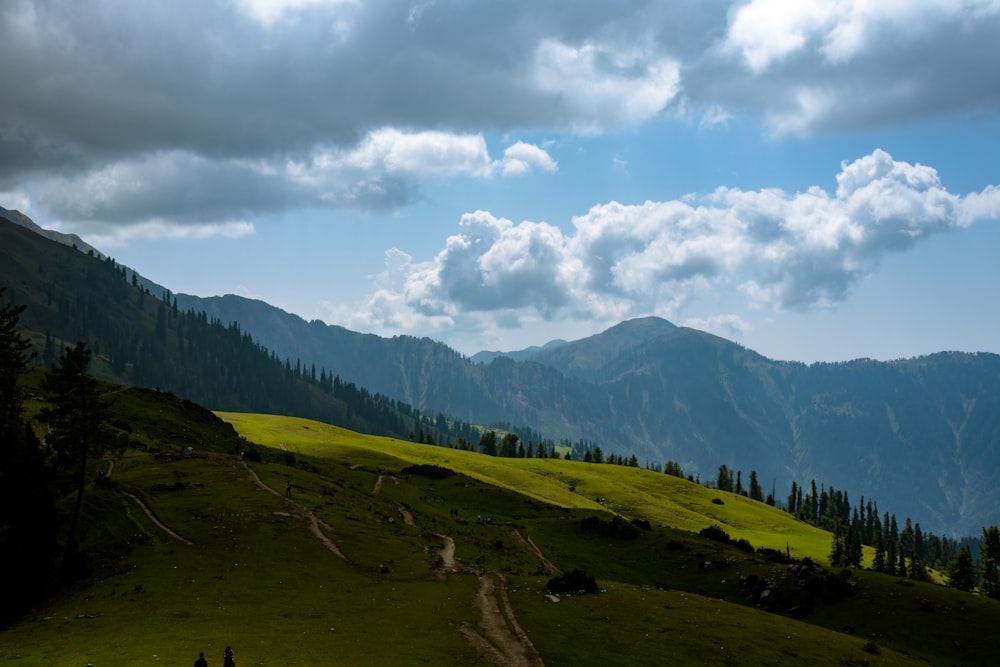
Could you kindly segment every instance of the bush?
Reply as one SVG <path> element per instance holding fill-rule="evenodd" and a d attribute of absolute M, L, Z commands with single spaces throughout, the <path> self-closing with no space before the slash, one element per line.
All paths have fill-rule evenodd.
<path fill-rule="evenodd" d="M 417 465 L 412 465 L 405 468 L 400 473 L 404 475 L 415 475 L 437 480 L 450 478 L 456 474 L 453 470 L 439 466 L 426 464 L 421 464 Z"/>
<path fill-rule="evenodd" d="M 635 518 L 631 520 L 631 524 L 642 530 L 651 531 L 652 527 L 649 521 L 642 519 Z"/>
<path fill-rule="evenodd" d="M 570 572 L 548 580 L 547 589 L 553 593 L 596 593 L 598 589 L 595 579 L 591 576 L 578 569 L 574 569 Z"/>
<path fill-rule="evenodd" d="M 719 525 L 712 525 L 699 531 L 699 535 L 708 539 L 726 544 L 730 543 L 731 539 L 728 533 Z"/>
<path fill-rule="evenodd" d="M 590 532 L 594 532 L 604 537 L 615 539 L 635 539 L 639 537 L 640 533 L 638 528 L 632 523 L 626 522 L 621 516 L 615 516 L 611 521 L 605 521 L 595 516 L 590 516 L 580 520 L 580 525 L 583 530 Z"/>

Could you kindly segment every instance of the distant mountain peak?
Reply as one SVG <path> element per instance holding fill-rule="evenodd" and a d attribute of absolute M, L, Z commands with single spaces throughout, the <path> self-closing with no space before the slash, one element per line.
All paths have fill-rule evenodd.
<path fill-rule="evenodd" d="M 27 216 L 19 211 L 0 207 L 0 216 L 18 225 L 26 228 L 50 240 L 72 247 L 86 254 L 91 253 L 102 259 L 106 256 L 94 247 L 84 241 L 77 234 L 70 234 L 42 228 Z"/>

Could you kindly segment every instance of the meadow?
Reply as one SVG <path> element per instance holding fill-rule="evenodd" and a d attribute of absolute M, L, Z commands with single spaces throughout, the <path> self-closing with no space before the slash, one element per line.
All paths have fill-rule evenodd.
<path fill-rule="evenodd" d="M 36 609 L 23 621 L 0 632 L 0 661 L 14 665 L 131 665 L 192 663 L 201 650 L 218 665 L 225 645 L 233 645 L 240 665 L 556 665 L 769 664 L 861 665 L 990 664 L 994 649 L 989 634 L 1000 618 L 1000 604 L 977 596 L 861 571 L 837 573 L 807 563 L 825 563 L 831 536 L 766 505 L 651 471 L 552 459 L 508 459 L 363 435 L 311 421 L 276 416 L 218 413 L 224 423 L 175 398 L 129 391 L 116 398 L 133 446 L 103 464 L 112 475 L 95 479 L 88 493 L 85 546 L 92 559 L 91 576 Z M 595 578 L 599 593 L 549 595 L 550 579 L 577 569 Z M 696 534 L 712 524 L 773 553 L 750 552 Z"/>

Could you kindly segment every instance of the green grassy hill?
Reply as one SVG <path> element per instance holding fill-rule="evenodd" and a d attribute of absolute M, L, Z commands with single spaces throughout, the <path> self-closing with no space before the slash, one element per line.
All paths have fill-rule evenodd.
<path fill-rule="evenodd" d="M 649 471 L 555 460 L 505 459 L 368 436 L 296 418 L 220 413 L 225 422 L 192 403 L 154 391 L 127 389 L 110 393 L 117 428 L 128 435 L 131 447 L 114 461 L 97 461 L 87 503 L 85 546 L 91 560 L 91 576 L 0 633 L 0 661 L 13 665 L 132 665 L 192 663 L 200 650 L 218 665 L 225 645 L 233 645 L 239 665 L 600 665 L 617 664 L 848 665 L 993 664 L 995 645 L 990 632 L 1000 621 L 1000 604 L 972 595 L 865 572 L 833 573 L 798 560 L 786 562 L 782 554 L 824 562 L 831 537 L 767 506 Z M 578 569 L 595 578 L 599 593 L 546 596 L 549 579 Z M 713 523 L 773 553 L 749 552 L 696 534 Z"/>

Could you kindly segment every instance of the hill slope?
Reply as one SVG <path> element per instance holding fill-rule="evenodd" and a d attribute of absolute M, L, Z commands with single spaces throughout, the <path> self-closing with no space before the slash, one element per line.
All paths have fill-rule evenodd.
<path fill-rule="evenodd" d="M 1000 620 L 1000 604 L 956 591 L 862 572 L 842 576 L 773 555 L 748 553 L 677 528 L 724 522 L 736 533 L 790 544 L 793 554 L 806 550 L 815 530 L 767 507 L 649 471 L 554 460 L 509 460 L 367 436 L 300 419 L 226 413 L 238 430 L 189 402 L 153 390 L 126 389 L 109 394 L 116 426 L 129 432 L 132 448 L 114 461 L 94 462 L 84 536 L 95 576 L 40 608 L 24 622 L 0 632 L 0 659 L 23 665 L 76 664 L 127 665 L 188 662 L 202 650 L 215 662 L 226 644 L 234 646 L 240 664 L 353 665 L 483 664 L 488 665 L 718 664 L 984 664 L 993 656 L 990 629 Z M 549 580 L 576 567 L 595 577 L 601 593 L 546 597 Z M 239 439 L 237 432 L 271 444 L 268 448 Z M 648 530 L 628 519 L 648 516 Z"/>
<path fill-rule="evenodd" d="M 947 353 L 891 362 L 860 361 L 812 365 L 773 361 L 719 337 L 654 318 L 625 322 L 597 336 L 536 350 L 520 361 L 499 355 L 488 364 L 474 364 L 437 342 L 404 337 L 386 339 L 303 320 L 262 303 L 231 296 L 191 302 L 208 304 L 217 318 L 245 323 L 274 349 L 312 360 L 367 388 L 408 402 L 419 409 L 441 412 L 479 423 L 529 424 L 548 438 L 596 442 L 608 453 L 636 454 L 641 463 L 679 462 L 685 473 L 712 479 L 721 463 L 747 474 L 753 469 L 783 497 L 792 481 L 816 480 L 880 502 L 884 508 L 920 521 L 925 528 L 951 535 L 977 535 L 982 526 L 1000 522 L 1000 355 Z M 267 317 L 281 324 L 266 326 Z"/>
<path fill-rule="evenodd" d="M 772 361 L 723 339 L 654 318 L 626 322 L 596 336 L 534 351 L 523 362 L 500 356 L 488 364 L 475 364 L 438 342 L 404 336 L 388 339 L 304 320 L 262 303 L 231 296 L 208 299 L 176 296 L 177 308 L 154 297 L 140 308 L 131 302 L 124 279 L 104 291 L 92 289 L 107 273 L 101 261 L 53 244 L 60 252 L 27 241 L 0 225 L 4 263 L 0 278 L 12 286 L 10 297 L 30 305 L 27 315 L 42 350 L 46 331 L 57 339 L 99 341 L 109 365 L 96 369 L 109 379 L 169 387 L 215 408 L 294 413 L 374 432 L 403 434 L 463 422 L 526 425 L 548 440 L 588 441 L 608 452 L 637 456 L 641 465 L 678 461 L 685 473 L 712 480 L 720 464 L 747 474 L 752 470 L 783 499 L 792 481 L 824 483 L 882 503 L 881 509 L 916 519 L 925 529 L 950 535 L 977 535 L 982 526 L 1000 522 L 1000 355 L 947 353 L 886 363 L 868 361 L 810 365 Z M 283 373 L 245 378 L 246 372 L 266 364 L 237 359 L 216 348 L 212 365 L 199 355 L 184 355 L 191 328 L 211 324 L 218 346 L 258 346 L 280 359 L 299 360 L 305 369 L 322 368 L 384 400 L 368 413 L 325 404 L 322 397 L 276 389 Z M 397 400 L 438 419 L 417 426 L 413 413 L 390 416 Z M 106 323 L 99 327 L 81 328 L 82 315 L 97 313 Z M 204 323 L 183 324 L 185 312 L 205 312 Z M 146 331 L 139 337 L 128 327 L 144 317 Z M 476 433 L 463 431 L 462 437 L 475 443 Z M 437 441 L 460 437 L 443 431 Z"/>

